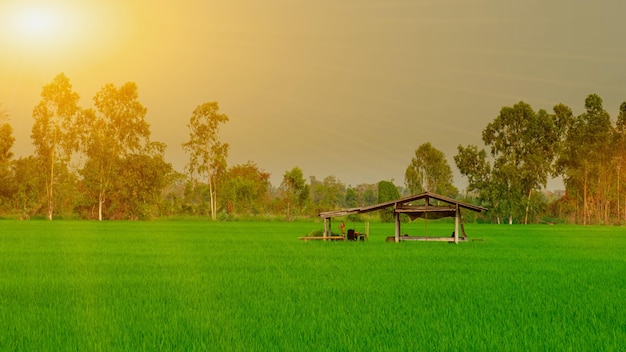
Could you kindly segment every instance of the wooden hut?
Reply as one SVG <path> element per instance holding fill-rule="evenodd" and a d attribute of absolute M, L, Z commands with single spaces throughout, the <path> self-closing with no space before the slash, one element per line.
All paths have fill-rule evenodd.
<path fill-rule="evenodd" d="M 366 207 L 344 209 L 335 211 L 322 212 L 318 215 L 324 219 L 324 225 L 323 238 L 329 238 L 331 234 L 331 219 L 334 217 L 344 216 L 352 214 L 358 214 L 385 209 L 393 207 L 395 222 L 395 243 L 406 240 L 421 241 L 445 241 L 457 243 L 467 239 L 463 229 L 461 214 L 461 209 L 479 212 L 486 211 L 486 208 L 459 201 L 454 199 L 426 191 L 422 193 Z M 420 218 L 429 219 L 436 219 L 444 217 L 451 217 L 455 218 L 454 233 L 452 237 L 401 236 L 401 226 L 400 215 L 405 214 L 412 219 Z M 458 236 L 462 230 L 462 236 Z"/>

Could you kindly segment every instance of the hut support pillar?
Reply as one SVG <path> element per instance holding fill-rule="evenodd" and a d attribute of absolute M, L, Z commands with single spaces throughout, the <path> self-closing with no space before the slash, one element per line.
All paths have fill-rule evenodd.
<path fill-rule="evenodd" d="M 395 222 L 395 242 L 399 242 L 400 240 L 401 227 L 400 222 L 400 213 L 396 212 L 394 212 Z"/>
<path fill-rule="evenodd" d="M 457 203 L 456 207 L 455 218 L 455 223 L 454 240 L 455 244 L 458 244 L 459 237 L 459 233 L 460 213 L 460 209 Z"/>
<path fill-rule="evenodd" d="M 323 235 L 324 241 L 326 241 L 326 237 L 332 234 L 329 233 L 330 229 L 331 231 L 331 219 L 329 218 L 324 218 L 324 224 Z"/>

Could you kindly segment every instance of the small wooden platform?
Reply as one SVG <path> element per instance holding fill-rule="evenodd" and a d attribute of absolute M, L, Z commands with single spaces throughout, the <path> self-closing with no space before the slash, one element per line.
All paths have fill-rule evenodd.
<path fill-rule="evenodd" d="M 311 240 L 320 240 L 337 241 L 341 241 L 345 240 L 345 237 L 341 236 L 325 236 L 327 237 L 321 236 L 305 236 L 303 237 L 299 237 L 299 240 L 304 240 L 305 242 Z"/>

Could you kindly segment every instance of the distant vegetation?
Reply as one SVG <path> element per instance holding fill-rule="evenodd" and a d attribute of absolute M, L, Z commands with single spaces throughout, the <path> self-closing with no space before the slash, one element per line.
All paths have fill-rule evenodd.
<path fill-rule="evenodd" d="M 344 207 L 367 206 L 389 197 L 389 184 L 395 187 L 399 196 L 414 194 L 427 190 L 485 206 L 490 211 L 465 220 L 502 223 L 564 222 L 582 224 L 622 224 L 626 219 L 626 102 L 622 103 L 617 118 L 613 121 L 595 93 L 585 99 L 585 112 L 577 116 L 564 104 L 555 105 L 552 112 L 534 109 L 524 102 L 501 108 L 499 115 L 481 131 L 484 147 L 473 145 L 459 146 L 453 161 L 470 186 L 464 190 L 456 190 L 446 156 L 427 141 L 417 147 L 414 158 L 407 161 L 404 184 L 393 184 L 393 180 L 372 180 L 371 184 L 347 185 L 331 175 L 319 179 L 311 174 L 307 180 L 298 165 L 286 170 L 280 185 L 270 185 L 269 174 L 253 161 L 231 166 L 227 164 L 229 144 L 220 140 L 219 127 L 229 121 L 229 116 L 220 112 L 218 102 L 206 102 L 197 106 L 189 118 L 189 140 L 180 142 L 190 156 L 184 173 L 176 171 L 164 158 L 165 144 L 151 139 L 149 125 L 145 119 L 147 109 L 139 102 L 137 84 L 129 82 L 119 87 L 107 83 L 93 98 L 94 108 L 85 109 L 77 105 L 79 96 L 63 73 L 42 89 L 40 104 L 34 107 L 31 139 L 36 151 L 31 156 L 15 158 L 11 150 L 15 139 L 6 111 L 0 109 L 0 215 L 11 218 L 146 219 L 169 217 L 209 216 L 214 220 L 229 220 L 256 217 L 292 220 L 301 217 L 314 217 L 320 211 Z M 563 177 L 565 190 L 555 193 L 545 191 L 546 181 L 553 176 Z"/>

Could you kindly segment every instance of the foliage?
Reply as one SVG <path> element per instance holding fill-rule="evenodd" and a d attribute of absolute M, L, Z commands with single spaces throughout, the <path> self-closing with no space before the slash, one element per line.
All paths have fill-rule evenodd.
<path fill-rule="evenodd" d="M 330 175 L 320 180 L 311 175 L 309 185 L 299 167 L 286 171 L 279 187 L 273 187 L 269 181 L 269 175 L 253 162 L 227 169 L 228 145 L 219 139 L 219 127 L 230 119 L 220 112 L 216 101 L 198 105 L 189 120 L 190 139 L 182 145 L 190 158 L 186 168 L 187 174 L 175 173 L 164 159 L 165 145 L 151 140 L 146 108 L 139 103 L 137 84 L 129 82 L 119 87 L 107 83 L 94 97 L 94 109 L 81 109 L 77 104 L 79 97 L 63 73 L 42 88 L 41 100 L 33 110 L 34 121 L 31 136 L 35 150 L 34 156 L 13 160 L 12 146 L 15 141 L 7 112 L 0 105 L 0 215 L 41 216 L 123 219 L 141 219 L 161 216 L 180 217 L 211 214 L 212 219 L 233 220 L 263 218 L 296 220 L 300 217 L 316 217 L 320 211 L 349 207 L 361 207 L 428 190 L 455 198 L 460 197 L 452 184 L 452 173 L 443 153 L 427 142 L 420 145 L 405 172 L 405 188 L 384 184 L 361 184 L 353 187 Z M 523 101 L 500 109 L 500 114 L 481 131 L 485 149 L 475 145 L 459 146 L 454 161 L 461 174 L 467 178 L 468 186 L 462 197 L 487 207 L 490 212 L 469 218 L 473 221 L 520 222 L 562 221 L 586 224 L 620 224 L 626 222 L 626 193 L 623 189 L 626 176 L 626 102 L 621 103 L 617 120 L 613 123 L 598 94 L 590 94 L 585 101 L 583 114 L 577 115 L 565 104 L 554 105 L 552 114 L 542 110 L 535 111 Z M 551 195 L 544 189 L 549 176 L 563 177 L 566 192 Z M 382 214 L 385 221 L 392 221 L 393 214 Z M 381 186 L 394 194 L 379 194 Z"/>
<path fill-rule="evenodd" d="M 104 85 L 94 98 L 95 111 L 87 110 L 82 114 L 78 124 L 82 127 L 81 149 L 88 158 L 81 172 L 87 190 L 98 206 L 98 220 L 102 220 L 104 208 L 109 194 L 120 191 L 113 185 L 120 182 L 117 178 L 124 177 L 138 178 L 140 174 L 129 174 L 120 170 L 120 166 L 130 154 L 145 151 L 151 154 L 150 133 L 149 126 L 145 119 L 147 110 L 138 100 L 138 92 L 137 85 L 131 81 L 118 88 L 111 84 Z"/>
<path fill-rule="evenodd" d="M 519 102 L 512 107 L 503 107 L 498 116 L 483 130 L 482 137 L 485 145 L 490 147 L 493 166 L 486 160 L 486 153 L 475 146 L 459 147 L 455 162 L 462 174 L 468 177 L 470 190 L 479 190 L 481 199 L 491 206 L 490 210 L 499 219 L 508 217 L 510 224 L 515 217 L 526 224 L 534 215 L 533 210 L 539 206 L 532 202 L 539 198 L 533 196 L 533 192 L 541 190 L 546 184 L 552 169 L 552 163 L 557 151 L 558 131 L 553 118 L 545 110 L 534 111 L 531 106 L 523 102 Z"/>
<path fill-rule="evenodd" d="M 65 165 L 76 145 L 77 140 L 76 121 L 80 109 L 77 104 L 80 96 L 73 91 L 69 80 L 62 72 L 49 84 L 44 86 L 41 95 L 42 100 L 33 110 L 34 123 L 31 136 L 37 157 L 42 161 L 42 171 L 48 175 L 46 183 L 47 209 L 47 219 L 52 220 L 54 211 L 55 167 L 59 165 Z"/>
<path fill-rule="evenodd" d="M 405 172 L 405 183 L 410 194 L 417 194 L 428 191 L 451 197 L 455 197 L 458 191 L 453 184 L 452 172 L 443 153 L 439 150 L 433 147 L 429 141 L 421 145 L 416 149 L 415 154 Z"/>
<path fill-rule="evenodd" d="M 24 158 L 19 158 L 12 163 L 12 171 L 13 181 L 15 188 L 13 195 L 14 208 L 18 210 L 23 215 L 30 216 L 38 213 L 42 206 L 45 198 L 43 191 L 46 181 L 46 175 L 41 172 L 42 167 L 41 160 L 32 156 Z"/>
<path fill-rule="evenodd" d="M 222 202 L 226 204 L 225 208 L 228 214 L 234 213 L 241 214 L 258 214 L 264 211 L 264 207 L 268 203 L 269 189 L 269 174 L 260 169 L 255 163 L 250 161 L 245 164 L 236 165 L 228 169 L 224 175 L 222 186 Z"/>
<path fill-rule="evenodd" d="M 310 184 L 311 196 L 313 203 L 319 211 L 324 210 L 330 210 L 339 208 L 345 206 L 345 198 L 346 186 L 333 175 L 325 177 L 322 181 L 318 181 L 314 176 L 310 176 Z"/>
<path fill-rule="evenodd" d="M 382 203 L 400 198 L 398 190 L 394 184 L 390 181 L 380 181 L 378 184 L 378 203 Z M 394 217 L 393 208 L 387 208 L 379 211 L 380 217 L 381 222 L 394 222 Z"/>
<path fill-rule="evenodd" d="M 280 188 L 283 193 L 283 199 L 286 204 L 286 216 L 287 220 L 292 220 L 292 204 L 296 205 L 295 206 L 296 213 L 299 213 L 302 208 L 310 198 L 310 189 L 305 180 L 301 169 L 297 166 L 289 171 L 285 172 Z"/>
<path fill-rule="evenodd" d="M 15 184 L 14 184 L 11 176 L 10 163 L 13 156 L 12 149 L 15 139 L 13 136 L 13 130 L 11 126 L 8 122 L 8 113 L 0 105 L 0 209 L 5 209 L 10 208 L 11 198 L 15 191 Z"/>
<path fill-rule="evenodd" d="M 162 191 L 170 181 L 170 176 L 173 171 L 170 163 L 165 162 L 162 155 L 130 154 L 125 157 L 121 162 L 118 170 L 120 177 L 116 179 L 117 198 L 113 200 L 119 204 L 117 208 L 125 217 L 133 220 L 142 219 L 149 219 L 161 216 L 159 206 L 162 195 Z"/>
<path fill-rule="evenodd" d="M 585 112 L 577 117 L 572 118 L 571 126 L 565 130 L 561 154 L 557 162 L 557 172 L 563 176 L 566 189 L 573 199 L 582 210 L 582 223 L 586 224 L 591 221 L 608 223 L 608 218 L 611 194 L 609 190 L 616 184 L 614 170 L 621 157 L 614 152 L 620 149 L 615 147 L 615 135 L 609 114 L 605 111 L 602 105 L 602 100 L 597 94 L 590 94 L 585 101 Z"/>
<path fill-rule="evenodd" d="M 219 125 L 227 122 L 229 119 L 227 115 L 219 113 L 219 107 L 217 102 L 209 102 L 200 105 L 194 110 L 187 126 L 190 129 L 189 140 L 181 145 L 190 155 L 190 159 L 187 165 L 187 170 L 192 176 L 197 174 L 201 178 L 205 178 L 209 189 L 210 204 L 212 220 L 216 220 L 218 199 L 217 185 L 219 181 L 226 169 L 229 144 L 220 142 L 219 135 Z"/>

